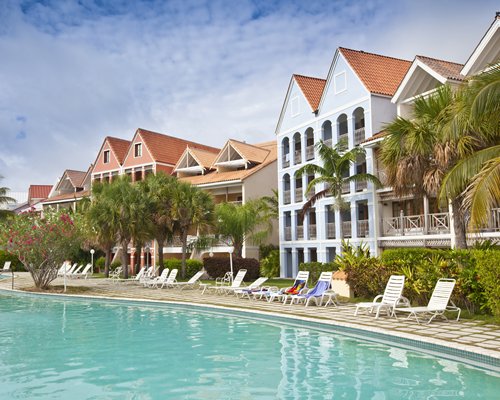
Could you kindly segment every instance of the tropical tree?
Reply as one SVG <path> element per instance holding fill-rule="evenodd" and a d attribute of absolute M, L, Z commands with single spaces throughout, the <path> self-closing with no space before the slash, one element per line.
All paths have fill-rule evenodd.
<path fill-rule="evenodd" d="M 319 191 L 311 196 L 304 204 L 302 210 L 302 215 L 314 205 L 316 201 L 330 195 L 334 197 L 334 205 L 336 209 L 343 209 L 347 206 L 342 196 L 342 189 L 344 185 L 353 182 L 367 181 L 372 183 L 377 186 L 381 185 L 379 179 L 374 175 L 367 173 L 360 173 L 349 176 L 349 170 L 351 165 L 357 162 L 360 157 L 365 155 L 365 150 L 360 147 L 355 147 L 348 151 L 342 150 L 346 148 L 345 141 L 341 141 L 333 147 L 328 146 L 321 139 L 316 145 L 320 161 L 320 165 L 314 164 L 306 164 L 297 171 L 297 176 L 310 175 L 315 175 L 315 178 L 310 181 L 306 189 L 306 196 L 310 193 L 316 185 L 322 183 L 326 184 L 324 189 Z"/>
<path fill-rule="evenodd" d="M 470 222 L 473 228 L 486 224 L 491 209 L 499 205 L 500 201 L 500 65 L 496 64 L 486 71 L 467 80 L 457 93 L 454 104 L 450 107 L 451 118 L 444 130 L 445 137 L 455 143 L 460 160 L 449 172 L 444 179 L 440 193 L 440 197 L 464 195 L 463 208 L 470 213 Z"/>
<path fill-rule="evenodd" d="M 234 247 L 234 252 L 236 256 L 241 257 L 243 245 L 246 241 L 250 241 L 255 244 L 261 244 L 271 231 L 272 225 L 269 215 L 267 205 L 264 200 L 260 199 L 247 201 L 245 204 L 240 205 L 232 203 L 219 203 L 216 207 L 215 211 L 216 217 L 216 229 L 218 234 L 227 241 L 227 244 Z"/>
<path fill-rule="evenodd" d="M 279 215 L 279 194 L 278 190 L 274 189 L 272 189 L 272 193 L 274 193 L 270 196 L 263 196 L 262 199 L 267 208 L 267 211 L 269 218 L 278 219 Z"/>
<path fill-rule="evenodd" d="M 0 206 L 5 205 L 9 203 L 15 202 L 15 199 L 12 198 L 7 196 L 7 194 L 9 190 L 9 188 L 5 187 L 0 187 Z M 0 209 L 0 219 L 1 219 L 5 218 L 9 213 L 10 215 L 10 211 L 6 210 Z M 0 174 L 0 180 L 4 178 Z"/>
<path fill-rule="evenodd" d="M 455 99 L 454 93 L 449 85 L 442 85 L 431 95 L 417 98 L 414 102 L 413 119 L 398 117 L 384 128 L 387 133 L 382 144 L 381 159 L 386 168 L 388 183 L 397 195 L 411 194 L 421 197 L 425 194 L 430 197 L 438 194 L 444 176 L 455 166 L 459 159 L 456 142 L 443 135 L 443 130 L 451 118 L 451 107 Z M 453 195 L 449 192 L 445 198 L 451 205 L 454 218 L 455 243 L 457 248 L 466 248 L 466 227 L 464 213 L 461 207 L 463 199 L 461 194 Z"/>
<path fill-rule="evenodd" d="M 212 224 L 214 205 L 212 197 L 207 193 L 197 187 L 185 182 L 178 182 L 172 194 L 172 217 L 175 222 L 174 226 L 180 237 L 182 245 L 182 263 L 181 276 L 185 279 L 186 269 L 186 255 L 188 248 L 187 238 L 190 230 L 196 230 L 198 233 L 208 226 Z"/>
<path fill-rule="evenodd" d="M 175 222 L 173 212 L 173 195 L 178 185 L 178 180 L 161 172 L 160 172 L 155 175 L 149 175 L 140 185 L 144 193 L 148 195 L 150 203 L 151 211 L 150 215 L 152 223 L 151 236 L 155 239 L 158 244 L 158 256 L 160 268 L 163 268 L 164 257 L 163 252 L 163 248 L 165 241 L 173 236 Z"/>

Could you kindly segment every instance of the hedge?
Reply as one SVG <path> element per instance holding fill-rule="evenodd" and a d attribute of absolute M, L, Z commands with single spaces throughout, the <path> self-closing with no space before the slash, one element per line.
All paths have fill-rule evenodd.
<path fill-rule="evenodd" d="M 203 262 L 199 260 L 193 259 L 186 259 L 186 277 L 191 277 L 203 268 Z M 178 269 L 180 272 L 182 268 L 182 260 L 175 258 L 170 258 L 163 261 L 163 268 L 169 268 L 170 272 L 173 269 Z"/>
<path fill-rule="evenodd" d="M 219 257 L 216 256 L 212 257 L 207 257 L 203 259 L 203 262 L 205 270 L 212 279 L 224 276 L 226 272 L 230 272 L 230 259 L 227 257 Z M 259 261 L 253 258 L 245 258 L 233 257 L 233 271 L 235 276 L 240 269 L 248 269 L 244 279 L 247 282 L 257 279 L 260 275 L 259 267 L 260 267 Z"/>
<path fill-rule="evenodd" d="M 279 249 L 275 249 L 270 251 L 268 255 L 263 259 L 261 259 L 260 268 L 260 275 L 270 278 L 278 277 L 280 274 L 280 253 Z"/>

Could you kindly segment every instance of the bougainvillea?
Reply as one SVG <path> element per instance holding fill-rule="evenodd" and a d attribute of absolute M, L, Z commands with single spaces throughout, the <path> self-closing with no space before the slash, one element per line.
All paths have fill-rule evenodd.
<path fill-rule="evenodd" d="M 45 212 L 43 216 L 34 212 L 29 212 L 21 215 L 3 224 L 0 228 L 0 247 L 17 256 L 32 277 L 37 288 L 46 289 L 57 276 L 57 272 L 62 263 L 78 250 L 80 243 L 79 231 L 72 218 L 66 213 Z"/>

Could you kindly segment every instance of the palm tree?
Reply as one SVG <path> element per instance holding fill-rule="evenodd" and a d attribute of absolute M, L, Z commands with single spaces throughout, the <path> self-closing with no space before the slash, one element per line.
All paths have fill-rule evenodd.
<path fill-rule="evenodd" d="M 321 165 L 311 164 L 306 164 L 297 171 L 297 176 L 308 175 L 316 175 L 308 185 L 306 189 L 306 195 L 310 193 L 316 184 L 325 183 L 327 187 L 310 196 L 309 200 L 304 203 L 302 210 L 302 216 L 316 203 L 316 201 L 329 195 L 333 196 L 334 200 L 334 205 L 338 210 L 345 208 L 346 204 L 342 197 L 342 189 L 345 184 L 352 182 L 368 181 L 377 186 L 381 185 L 379 179 L 374 175 L 367 173 L 361 173 L 349 176 L 349 170 L 351 165 L 357 162 L 358 158 L 365 155 L 365 150 L 360 147 L 355 147 L 346 152 L 342 150 L 346 148 L 344 140 L 338 143 L 333 147 L 329 147 L 321 139 L 316 145 L 317 150 L 321 161 Z"/>
<path fill-rule="evenodd" d="M 9 203 L 14 203 L 16 200 L 12 198 L 7 196 L 7 194 L 9 190 L 9 188 L 5 187 L 0 187 L 0 206 L 5 205 Z M 0 210 L 0 219 L 5 218 L 9 213 L 10 215 L 10 211 L 6 210 Z M 0 180 L 4 178 L 0 174 Z"/>
<path fill-rule="evenodd" d="M 498 205 L 500 201 L 500 66 L 496 65 L 484 72 L 466 81 L 457 94 L 455 103 L 451 108 L 452 118 L 445 130 L 446 137 L 455 142 L 461 159 L 444 178 L 439 197 L 444 198 L 448 195 L 455 196 L 464 193 L 463 207 L 470 212 L 470 224 L 475 228 L 486 225 L 490 210 Z"/>
<path fill-rule="evenodd" d="M 278 190 L 274 189 L 272 189 L 273 196 L 266 196 L 262 197 L 263 202 L 264 201 L 267 208 L 267 213 L 269 217 L 270 218 L 274 219 L 278 219 L 279 215 L 279 194 Z"/>
<path fill-rule="evenodd" d="M 178 183 L 176 179 L 161 172 L 154 175 L 149 175 L 146 180 L 140 183 L 141 188 L 149 197 L 151 204 L 151 220 L 153 221 L 151 234 L 158 244 L 158 256 L 160 268 L 163 269 L 164 256 L 163 253 L 163 248 L 165 241 L 173 236 L 174 229 L 173 206 L 173 194 Z"/>
<path fill-rule="evenodd" d="M 188 183 L 183 182 L 179 182 L 172 194 L 172 217 L 175 222 L 176 229 L 179 233 L 182 245 L 182 266 L 181 275 L 184 279 L 186 270 L 186 255 L 188 247 L 187 240 L 188 233 L 192 229 L 196 229 L 198 232 L 212 223 L 214 204 L 211 196 L 199 188 Z"/>
<path fill-rule="evenodd" d="M 399 117 L 385 127 L 387 134 L 382 144 L 381 159 L 386 168 L 388 182 L 398 196 L 412 194 L 418 196 L 436 196 L 439 191 L 443 178 L 458 161 L 457 143 L 442 135 L 444 127 L 451 119 L 450 108 L 455 99 L 452 89 L 448 85 L 444 85 L 431 95 L 417 98 L 414 103 L 413 116 L 411 120 Z M 451 205 L 454 217 L 455 242 L 457 248 L 467 248 L 464 213 L 461 208 L 463 197 L 459 195 L 447 195 L 447 199 Z"/>
<path fill-rule="evenodd" d="M 221 203 L 216 206 L 216 216 L 217 220 L 216 225 L 217 233 L 226 238 L 228 242 L 227 244 L 234 247 L 234 251 L 235 255 L 241 257 L 243 245 L 248 239 L 255 244 L 260 244 L 268 236 L 272 226 L 268 211 L 267 205 L 263 199 L 247 201 L 245 204 L 239 205 L 232 203 Z"/>

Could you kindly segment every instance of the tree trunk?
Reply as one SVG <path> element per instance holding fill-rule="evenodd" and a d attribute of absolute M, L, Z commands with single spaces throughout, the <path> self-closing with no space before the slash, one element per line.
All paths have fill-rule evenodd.
<path fill-rule="evenodd" d="M 105 252 L 105 268 L 104 273 L 106 278 L 110 277 L 109 276 L 109 269 L 111 258 L 111 250 L 109 247 Z"/>
<path fill-rule="evenodd" d="M 187 242 L 187 229 L 181 233 L 182 249 L 182 258 L 181 271 L 181 275 L 182 279 L 185 279 L 186 263 Z"/>
<path fill-rule="evenodd" d="M 128 240 L 122 240 L 121 243 L 122 251 L 121 258 L 123 270 L 123 275 L 124 279 L 128 279 L 128 260 L 127 262 L 128 256 L 127 252 L 128 248 Z"/>
<path fill-rule="evenodd" d="M 165 241 L 165 239 L 160 237 L 156 238 L 156 239 L 158 246 L 158 251 L 159 271 L 160 275 L 164 268 L 163 261 L 164 263 L 163 244 Z"/>
<path fill-rule="evenodd" d="M 140 269 L 140 258 L 141 252 L 143 245 L 142 243 L 137 242 L 135 249 L 135 252 L 136 256 L 134 260 L 133 272 L 136 276 L 137 275 Z"/>
<path fill-rule="evenodd" d="M 464 220 L 464 216 L 461 207 L 461 198 L 454 198 L 451 203 L 453 215 L 454 228 L 455 232 L 455 245 L 457 249 L 467 249 L 466 230 L 466 225 Z"/>

